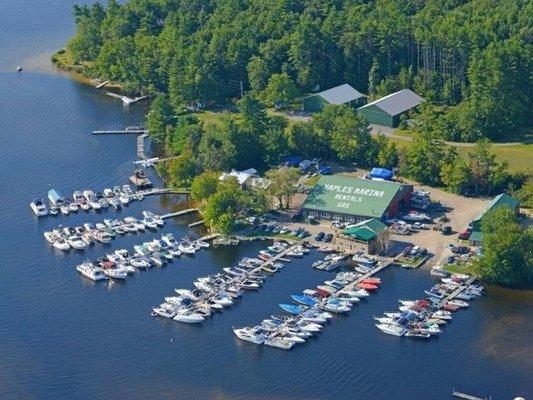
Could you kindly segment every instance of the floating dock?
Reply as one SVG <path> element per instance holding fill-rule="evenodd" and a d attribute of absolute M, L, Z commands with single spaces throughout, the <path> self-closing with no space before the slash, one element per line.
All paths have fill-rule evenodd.
<path fill-rule="evenodd" d="M 198 221 L 188 224 L 188 227 L 193 227 L 205 224 L 203 220 L 199 220 L 201 221 Z"/>

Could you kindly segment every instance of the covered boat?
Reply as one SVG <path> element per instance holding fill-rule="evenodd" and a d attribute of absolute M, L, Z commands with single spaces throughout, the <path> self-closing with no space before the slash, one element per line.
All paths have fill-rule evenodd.
<path fill-rule="evenodd" d="M 48 193 L 48 197 L 50 201 L 54 206 L 58 207 L 64 205 L 65 201 L 64 197 L 57 191 L 55 189 L 51 189 Z"/>

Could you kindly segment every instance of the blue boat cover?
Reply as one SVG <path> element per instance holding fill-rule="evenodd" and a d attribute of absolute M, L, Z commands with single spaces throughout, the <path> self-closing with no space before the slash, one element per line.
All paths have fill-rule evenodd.
<path fill-rule="evenodd" d="M 291 298 L 295 301 L 301 304 L 307 305 L 308 306 L 312 306 L 316 304 L 317 302 L 316 300 L 308 296 L 302 295 L 291 295 Z"/>
<path fill-rule="evenodd" d="M 279 305 L 283 310 L 292 314 L 300 314 L 304 309 L 303 307 L 298 305 L 288 304 L 281 303 Z"/>
<path fill-rule="evenodd" d="M 393 176 L 393 172 L 392 171 L 387 169 L 374 167 L 370 173 L 371 177 L 384 179 L 387 180 L 391 180 Z"/>

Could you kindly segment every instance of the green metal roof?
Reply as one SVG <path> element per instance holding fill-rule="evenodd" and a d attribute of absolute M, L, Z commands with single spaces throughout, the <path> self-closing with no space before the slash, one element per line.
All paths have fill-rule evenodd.
<path fill-rule="evenodd" d="M 481 242 L 482 240 L 482 233 L 479 231 L 473 231 L 470 235 L 468 240 L 474 242 Z"/>
<path fill-rule="evenodd" d="M 473 221 L 479 221 L 488 211 L 497 207 L 507 206 L 513 209 L 519 205 L 519 201 L 513 198 L 505 193 L 502 193 L 494 198 L 488 205 L 486 209 L 479 214 Z"/>
<path fill-rule="evenodd" d="M 338 176 L 322 176 L 318 182 L 311 191 L 304 203 L 303 208 L 312 210 L 346 214 L 368 217 L 374 217 L 381 218 L 392 200 L 402 186 L 396 183 Z"/>
<path fill-rule="evenodd" d="M 344 230 L 345 235 L 356 237 L 355 238 L 363 241 L 367 241 L 371 240 L 377 236 L 377 235 L 386 230 L 386 226 L 383 222 L 376 218 L 372 218 L 372 219 L 361 222 Z"/>

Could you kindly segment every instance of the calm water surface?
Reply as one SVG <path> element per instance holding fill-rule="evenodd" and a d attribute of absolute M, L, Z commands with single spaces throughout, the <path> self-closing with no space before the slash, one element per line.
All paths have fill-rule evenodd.
<path fill-rule="evenodd" d="M 127 182 L 135 155 L 134 137 L 93 137 L 90 130 L 118 127 L 141 121 L 143 110 L 138 107 L 125 108 L 115 100 L 55 72 L 46 62 L 52 50 L 60 46 L 72 32 L 71 1 L 0 0 L 0 176 L 3 186 L 0 196 L 0 399 L 413 399 L 450 399 L 451 387 L 504 400 L 516 395 L 532 395 L 533 350 L 530 332 L 532 317 L 532 294 L 490 289 L 489 295 L 473 302 L 469 310 L 460 312 L 439 338 L 426 343 L 382 335 L 373 325 L 372 316 L 397 307 L 396 299 L 420 296 L 433 281 L 425 271 L 386 270 L 381 274 L 383 289 L 348 315 L 335 319 L 319 337 L 288 352 L 239 342 L 231 332 L 231 326 L 257 322 L 278 310 L 277 304 L 305 288 L 311 287 L 332 275 L 310 269 L 318 254 L 294 262 L 268 281 L 261 291 L 246 295 L 238 305 L 197 327 L 151 318 L 149 310 L 176 287 L 190 287 L 194 279 L 236 262 L 241 256 L 254 254 L 265 245 L 254 243 L 234 248 L 213 249 L 175 262 L 164 268 L 139 273 L 122 284 L 94 284 L 82 279 L 73 267 L 85 258 L 103 255 L 107 248 L 97 245 L 85 254 L 62 254 L 53 250 L 43 239 L 41 232 L 60 223 L 71 224 L 101 220 L 115 212 L 93 213 L 37 220 L 27 206 L 33 197 L 43 197 L 52 186 L 65 193 L 88 187 L 96 190 Z M 160 212 L 170 209 L 180 199 L 152 198 L 129 207 L 123 214 L 138 215 L 144 208 Z M 111 248 L 130 247 L 156 235 L 148 234 L 120 238 L 112 242 Z M 171 221 L 164 230 L 180 236 L 189 233 L 185 220 Z M 22 74 L 13 72 L 18 63 L 27 66 Z"/>

